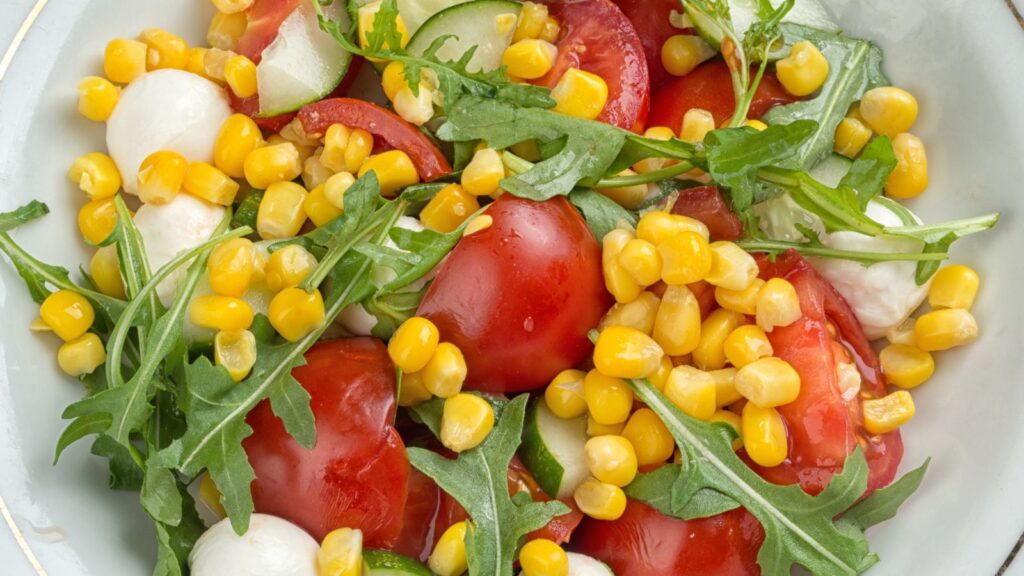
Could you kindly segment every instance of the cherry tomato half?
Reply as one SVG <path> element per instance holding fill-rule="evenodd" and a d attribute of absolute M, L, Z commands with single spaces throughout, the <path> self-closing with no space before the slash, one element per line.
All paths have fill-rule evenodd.
<path fill-rule="evenodd" d="M 381 547 L 393 544 L 399 536 L 406 499 L 409 467 L 402 439 L 392 425 L 396 409 L 394 368 L 381 341 L 367 338 L 320 342 L 306 353 L 306 365 L 294 369 L 293 375 L 311 395 L 311 407 L 316 419 L 317 439 L 313 449 L 304 448 L 290 436 L 267 402 L 260 404 L 248 415 L 247 422 L 255 432 L 242 443 L 257 475 L 252 488 L 256 511 L 282 517 L 300 526 L 319 540 L 335 528 L 349 527 L 362 529 L 367 546 Z"/>
<path fill-rule="evenodd" d="M 494 223 L 488 228 L 462 239 L 443 263 L 419 307 L 419 315 L 427 317 L 438 326 L 442 339 L 456 344 L 464 354 L 468 367 L 466 388 L 500 393 L 529 391 L 546 385 L 556 374 L 585 360 L 593 349 L 586 332 L 595 327 L 611 304 L 603 282 L 600 246 L 578 212 L 562 197 L 537 203 L 505 194 L 486 209 Z"/>
<path fill-rule="evenodd" d="M 679 0 L 615 0 L 616 4 L 632 23 L 642 43 L 648 66 L 652 90 L 656 90 L 675 77 L 669 74 L 662 64 L 661 53 L 662 47 L 666 40 L 674 35 L 683 34 L 682 30 L 676 28 L 669 22 L 672 11 L 683 12 Z"/>
<path fill-rule="evenodd" d="M 264 49 L 271 44 L 277 36 L 279 28 L 286 18 L 301 4 L 302 0 L 256 0 L 248 10 L 248 25 L 244 34 L 239 39 L 235 51 L 256 63 L 260 61 Z"/>
<path fill-rule="evenodd" d="M 703 222 L 708 228 L 712 241 L 735 240 L 742 236 L 744 230 L 743 223 L 729 207 L 720 190 L 715 186 L 701 186 L 680 191 L 679 196 L 672 209 L 672 213 L 687 216 Z"/>

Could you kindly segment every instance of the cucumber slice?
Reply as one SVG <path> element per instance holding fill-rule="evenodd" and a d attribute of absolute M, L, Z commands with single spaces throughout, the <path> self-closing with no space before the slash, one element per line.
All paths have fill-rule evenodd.
<path fill-rule="evenodd" d="M 432 576 L 432 572 L 421 563 L 410 557 L 384 550 L 364 550 L 363 557 L 365 576 Z"/>
<path fill-rule="evenodd" d="M 794 6 L 787 14 L 783 21 L 802 25 L 829 32 L 838 32 L 840 29 L 837 23 L 833 20 L 819 0 L 796 0 Z M 739 39 L 742 40 L 748 29 L 756 22 L 760 20 L 757 13 L 757 6 L 758 0 L 728 0 L 734 29 Z M 716 26 L 702 18 L 699 14 L 687 12 L 701 36 L 718 50 L 723 38 Z M 777 8 L 783 0 L 770 0 L 771 4 Z"/>
<path fill-rule="evenodd" d="M 401 17 L 410 35 L 415 35 L 422 25 L 430 19 L 434 15 L 446 9 L 455 5 L 467 2 L 468 0 L 398 0 L 397 3 Z"/>
<path fill-rule="evenodd" d="M 320 29 L 315 10 L 311 1 L 304 1 L 281 24 L 277 38 L 263 51 L 261 60 L 257 67 L 257 79 L 261 116 L 272 116 L 294 111 L 331 93 L 341 82 L 348 70 L 353 56 L 346 51 L 327 33 Z M 327 9 L 331 18 L 342 22 L 345 29 L 352 25 L 342 2 L 335 2 Z"/>
<path fill-rule="evenodd" d="M 437 53 L 441 60 L 459 60 L 471 47 L 478 47 L 467 67 L 470 72 L 491 71 L 500 67 L 503 54 L 511 43 L 515 26 L 508 26 L 509 30 L 502 32 L 498 31 L 496 18 L 505 15 L 519 16 L 522 5 L 508 0 L 476 0 L 452 6 L 430 17 L 412 38 L 407 48 L 412 54 L 422 55 L 437 38 L 452 35 Z"/>
<path fill-rule="evenodd" d="M 587 423 L 585 417 L 566 420 L 555 416 L 547 407 L 541 398 L 533 403 L 526 417 L 523 434 L 523 440 L 519 454 L 524 464 L 537 481 L 539 486 L 549 495 L 557 498 L 570 497 L 576 488 L 580 484 L 590 475 L 584 456 L 584 446 L 588 438 L 586 434 Z"/>
<path fill-rule="evenodd" d="M 852 165 L 852 161 L 844 156 L 837 154 L 831 154 L 824 159 L 808 171 L 811 176 L 820 182 L 830 187 L 836 187 L 849 171 Z"/>
<path fill-rule="evenodd" d="M 615 576 L 613 571 L 605 564 L 589 556 L 577 553 L 569 552 L 567 554 L 569 561 L 569 576 Z"/>

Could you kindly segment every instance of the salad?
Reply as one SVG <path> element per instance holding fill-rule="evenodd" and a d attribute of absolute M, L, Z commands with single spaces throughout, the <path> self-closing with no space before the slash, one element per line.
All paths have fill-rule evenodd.
<path fill-rule="evenodd" d="M 901 427 L 915 416 L 912 392 L 935 373 L 934 354 L 973 342 L 980 331 L 971 311 L 981 280 L 969 266 L 948 263 L 953 242 L 996 225 L 998 214 L 925 224 L 903 202 L 925 193 L 929 183 L 926 144 L 913 133 L 920 103 L 886 77 L 877 45 L 845 34 L 816 0 L 236 0 L 216 0 L 205 47 L 194 46 L 158 27 L 107 44 L 102 74 L 78 84 L 78 111 L 106 129 L 107 149 L 78 157 L 68 175 L 84 196 L 77 222 L 94 255 L 77 275 L 31 256 L 10 233 L 48 214 L 40 201 L 0 215 L 0 247 L 40 307 L 32 331 L 56 334 L 58 366 L 83 384 L 84 398 L 67 407 L 56 456 L 80 440 L 108 462 L 111 489 L 136 491 L 156 533 L 156 575 L 234 576 L 483 576 L 786 575 L 797 565 L 816 575 L 860 574 L 878 562 L 864 531 L 892 518 L 923 481 L 928 462 L 903 463 Z"/>

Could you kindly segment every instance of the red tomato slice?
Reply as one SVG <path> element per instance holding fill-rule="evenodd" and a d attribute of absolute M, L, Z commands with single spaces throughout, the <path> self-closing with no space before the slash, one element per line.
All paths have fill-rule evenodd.
<path fill-rule="evenodd" d="M 548 5 L 550 14 L 559 20 L 561 31 L 557 44 L 559 51 L 558 58 L 550 72 L 535 83 L 553 88 L 568 68 L 578 68 L 599 75 L 607 82 L 609 94 L 607 103 L 598 120 L 626 129 L 638 130 L 642 128 L 649 109 L 650 85 L 643 45 L 631 23 L 610 0 L 542 0 Z"/>
<path fill-rule="evenodd" d="M 799 484 L 806 491 L 814 495 L 823 490 L 833 475 L 840 470 L 847 456 L 857 445 L 863 445 L 870 469 L 869 491 L 885 486 L 893 480 L 903 453 L 903 445 L 898 431 L 879 436 L 871 436 L 864 430 L 860 395 L 856 394 L 849 400 L 844 399 L 838 383 L 836 364 L 852 360 L 847 350 L 852 350 L 862 374 L 862 391 L 874 396 L 885 395 L 885 384 L 878 361 L 852 311 L 835 289 L 815 271 L 805 259 L 791 251 L 779 256 L 774 262 L 761 258 L 762 278 L 781 277 L 792 283 L 799 294 L 803 316 L 791 326 L 777 328 L 768 335 L 776 355 L 790 363 L 801 376 L 801 391 L 796 401 L 778 409 L 787 424 L 790 440 L 789 458 L 783 465 L 768 469 L 755 467 L 766 479 L 779 484 Z M 835 327 L 840 345 L 829 335 L 829 323 Z"/>
<path fill-rule="evenodd" d="M 711 111 L 718 126 L 732 117 L 735 106 L 735 101 L 730 73 L 724 61 L 717 59 L 703 64 L 687 75 L 670 82 L 654 94 L 648 126 L 666 126 L 677 132 L 681 129 L 684 114 L 691 109 L 699 108 Z M 749 118 L 759 118 L 773 106 L 790 103 L 798 99 L 786 93 L 773 73 L 767 71 L 757 90 L 748 114 Z"/>
<path fill-rule="evenodd" d="M 381 547 L 393 544 L 400 534 L 406 498 L 409 467 L 402 439 L 392 425 L 396 410 L 394 369 L 383 342 L 368 338 L 320 342 L 306 353 L 306 365 L 295 369 L 293 375 L 311 395 L 311 406 L 317 424 L 317 442 L 312 450 L 304 449 L 288 433 L 267 402 L 255 407 L 246 420 L 255 432 L 242 443 L 257 475 L 252 490 L 256 511 L 280 516 L 300 526 L 319 540 L 338 527 L 360 528 L 369 547 Z"/>
<path fill-rule="evenodd" d="M 487 208 L 494 224 L 463 239 L 442 264 L 417 312 L 437 324 L 442 339 L 456 344 L 464 354 L 469 369 L 465 388 L 499 393 L 529 391 L 546 385 L 557 373 L 585 361 L 593 349 L 586 332 L 595 327 L 612 303 L 603 283 L 600 246 L 578 212 L 562 197 L 538 203 L 505 194 Z"/>
<path fill-rule="evenodd" d="M 736 240 L 742 236 L 744 229 L 743 224 L 731 209 L 718 188 L 714 186 L 702 186 L 681 191 L 679 196 L 672 209 L 672 213 L 687 216 L 702 222 L 708 227 L 712 241 L 725 240 Z"/>
<path fill-rule="evenodd" d="M 609 565 L 617 576 L 747 576 L 759 573 L 756 557 L 764 536 L 763 529 L 755 518 L 743 509 L 737 509 L 711 518 L 683 521 L 665 516 L 644 504 L 630 500 L 622 517 L 614 521 L 601 521 L 588 518 L 583 521 L 573 538 L 571 546 L 574 550 L 594 557 Z"/>
<path fill-rule="evenodd" d="M 304 107 L 299 111 L 298 116 L 307 134 L 324 134 L 332 124 L 341 124 L 349 127 L 362 129 L 372 134 L 376 140 L 381 140 L 391 148 L 405 152 L 413 162 L 422 180 L 428 182 L 450 174 L 452 170 L 447 159 L 428 137 L 411 124 L 392 112 L 370 102 L 349 98 L 332 98 Z"/>
<path fill-rule="evenodd" d="M 615 0 L 615 2 L 632 23 L 641 41 L 647 61 L 652 89 L 656 90 L 675 77 L 668 73 L 662 64 L 661 54 L 662 46 L 668 38 L 685 32 L 674 27 L 670 21 L 670 15 L 673 11 L 683 12 L 679 0 Z"/>
<path fill-rule="evenodd" d="M 263 51 L 277 37 L 278 31 L 284 20 L 300 5 L 303 0 L 256 0 L 250 8 L 248 14 L 248 25 L 245 32 L 238 42 L 236 52 L 245 56 L 254 62 L 259 63 Z"/>

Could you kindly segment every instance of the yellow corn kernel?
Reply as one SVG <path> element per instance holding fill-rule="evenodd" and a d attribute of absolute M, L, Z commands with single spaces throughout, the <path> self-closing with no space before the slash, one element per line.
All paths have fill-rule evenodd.
<path fill-rule="evenodd" d="M 248 19 L 244 11 L 239 11 L 230 13 L 219 11 L 211 20 L 206 36 L 208 44 L 212 47 L 223 50 L 235 50 L 239 39 L 244 35 L 248 26 Z"/>
<path fill-rule="evenodd" d="M 602 242 L 603 274 L 607 290 L 613 295 L 618 303 L 628 303 L 639 297 L 643 289 L 622 266 L 619 262 L 618 257 L 624 248 L 634 237 L 632 232 L 620 228 L 607 233 Z"/>
<path fill-rule="evenodd" d="M 450 398 L 460 392 L 468 371 L 464 357 L 460 349 L 454 344 L 443 342 L 438 344 L 434 353 L 422 370 L 422 375 L 425 387 L 434 395 L 443 398 Z"/>
<path fill-rule="evenodd" d="M 979 331 L 976 321 L 972 314 L 967 310 L 950 308 L 930 312 L 918 318 L 914 327 L 916 343 L 919 348 L 927 352 L 940 351 L 967 344 L 977 339 Z"/>
<path fill-rule="evenodd" d="M 250 240 L 242 238 L 235 238 L 219 244 L 212 252 L 207 262 L 210 286 L 216 294 L 238 298 L 243 296 L 251 284 L 255 265 L 255 247 Z"/>
<path fill-rule="evenodd" d="M 707 420 L 716 412 L 716 384 L 714 379 L 709 373 L 687 365 L 683 365 L 674 367 L 665 386 L 664 395 L 685 413 L 700 420 Z"/>
<path fill-rule="evenodd" d="M 290 238 L 298 234 L 306 220 L 304 205 L 307 195 L 306 190 L 299 185 L 292 182 L 278 182 L 268 187 L 260 204 L 257 216 L 257 230 L 261 238 L 268 240 Z"/>
<path fill-rule="evenodd" d="M 473 158 L 462 172 L 461 183 L 465 191 L 475 196 L 486 196 L 495 194 L 499 189 L 501 180 L 505 178 L 505 168 L 500 155 L 495 149 L 485 148 L 476 152 Z"/>
<path fill-rule="evenodd" d="M 645 240 L 633 239 L 624 246 L 618 257 L 619 264 L 638 285 L 647 286 L 654 284 L 661 279 L 662 269 L 662 259 L 657 247 Z"/>
<path fill-rule="evenodd" d="M 883 434 L 894 431 L 912 419 L 916 411 L 914 402 L 909 392 L 901 389 L 882 398 L 863 400 L 864 427 L 872 435 Z"/>
<path fill-rule="evenodd" d="M 587 420 L 586 435 L 591 438 L 594 437 L 608 435 L 617 435 L 621 434 L 625 426 L 625 422 L 610 425 L 606 424 L 601 424 L 596 421 L 591 414 L 587 414 Z"/>
<path fill-rule="evenodd" d="M 438 232 L 447 233 L 454 231 L 471 215 L 480 209 L 476 197 L 466 192 L 462 186 L 455 184 L 450 184 L 440 190 L 421 212 L 420 219 L 425 227 Z"/>
<path fill-rule="evenodd" d="M 914 346 L 898 344 L 893 344 L 883 349 L 879 354 L 879 358 L 882 369 L 888 383 L 904 389 L 912 389 L 927 381 L 935 372 L 935 363 L 931 354 Z"/>
<path fill-rule="evenodd" d="M 590 438 L 585 445 L 584 454 L 589 471 L 600 481 L 621 487 L 628 485 L 636 477 L 638 466 L 637 456 L 632 444 L 624 436 L 614 435 L 605 435 Z"/>
<path fill-rule="evenodd" d="M 278 134 L 283 139 L 292 143 L 301 148 L 317 148 L 321 143 L 322 135 L 314 134 L 309 134 L 305 131 L 305 127 L 300 119 L 295 118 L 283 127 Z"/>
<path fill-rule="evenodd" d="M 744 122 L 744 126 L 747 127 L 752 128 L 760 132 L 767 131 L 768 125 L 763 122 L 759 120 L 753 119 L 748 119 Z"/>
<path fill-rule="evenodd" d="M 852 159 L 858 156 L 863 148 L 870 140 L 873 134 L 871 130 L 862 122 L 856 118 L 848 117 L 842 120 L 837 128 L 835 137 L 834 152 Z"/>
<path fill-rule="evenodd" d="M 147 47 L 147 66 L 148 70 L 167 69 L 174 69 L 183 70 L 188 66 L 189 48 L 184 39 L 167 31 L 156 28 L 151 28 L 143 31 L 139 38 Z"/>
<path fill-rule="evenodd" d="M 684 116 L 680 132 L 680 139 L 692 143 L 698 143 L 703 142 L 707 134 L 716 128 L 714 117 L 708 110 L 694 108 L 687 111 Z"/>
<path fill-rule="evenodd" d="M 108 155 L 101 153 L 91 153 L 77 158 L 69 169 L 68 177 L 73 182 L 93 200 L 100 200 L 112 197 L 119 191 L 123 180 L 115 163 Z"/>
<path fill-rule="evenodd" d="M 762 358 L 772 356 L 773 348 L 764 331 L 758 325 L 747 325 L 738 327 L 729 334 L 724 343 L 724 351 L 727 361 L 737 368 L 741 368 Z"/>
<path fill-rule="evenodd" d="M 740 416 L 728 410 L 717 410 L 708 421 L 712 423 L 722 423 L 727 425 L 735 432 L 736 436 L 732 443 L 733 450 L 739 450 L 743 445 L 741 430 L 742 428 L 742 420 Z"/>
<path fill-rule="evenodd" d="M 205 63 L 206 55 L 209 49 L 200 47 L 191 47 L 189 53 L 189 59 L 186 68 L 187 71 L 201 77 L 209 79 L 206 75 Z"/>
<path fill-rule="evenodd" d="M 434 355 L 439 343 L 439 332 L 434 323 L 423 317 L 413 317 L 402 323 L 395 332 L 388 344 L 388 353 L 395 365 L 404 372 L 409 373 L 418 372 L 424 368 Z"/>
<path fill-rule="evenodd" d="M 203 162 L 190 163 L 183 185 L 184 190 L 194 196 L 215 204 L 223 206 L 232 206 L 241 186 L 226 174 L 210 164 Z"/>
<path fill-rule="evenodd" d="M 905 90 L 894 87 L 881 87 L 866 91 L 859 105 L 859 113 L 866 123 L 877 133 L 891 137 L 907 132 L 916 121 L 919 109 L 918 103 L 915 97 Z"/>
<path fill-rule="evenodd" d="M 306 337 L 322 325 L 325 319 L 325 306 L 320 290 L 315 290 L 311 293 L 296 287 L 290 287 L 283 290 L 275 295 L 268 308 L 268 317 L 271 324 L 280 335 L 290 342 L 296 342 Z"/>
<path fill-rule="evenodd" d="M 663 158 L 648 158 L 639 161 L 633 165 L 633 170 L 637 173 L 644 174 L 662 169 L 673 163 L 673 162 Z M 671 128 L 660 126 L 648 128 L 645 132 L 644 137 L 657 140 L 668 141 L 676 137 L 676 133 Z"/>
<path fill-rule="evenodd" d="M 459 453 L 476 447 L 483 443 L 494 426 L 495 418 L 494 410 L 490 403 L 481 397 L 473 394 L 460 393 L 445 400 L 441 422 L 440 437 L 443 445 L 453 451 Z"/>
<path fill-rule="evenodd" d="M 559 418 L 570 419 L 581 416 L 587 412 L 587 406 L 584 394 L 584 379 L 586 374 L 580 370 L 568 369 L 559 373 L 545 389 L 544 400 L 549 410 Z"/>
<path fill-rule="evenodd" d="M 419 183 L 420 179 L 416 168 L 411 159 L 405 152 L 398 150 L 391 150 L 368 158 L 359 169 L 358 176 L 361 178 L 371 171 L 375 173 L 380 184 L 381 194 L 387 197 L 394 197 L 403 188 Z"/>
<path fill-rule="evenodd" d="M 644 378 L 657 370 L 663 355 L 661 348 L 652 338 L 645 333 L 632 328 L 621 326 L 610 326 L 602 331 L 597 340 L 593 357 L 596 368 L 604 374 L 619 378 Z"/>
<path fill-rule="evenodd" d="M 726 365 L 725 342 L 735 329 L 745 323 L 744 315 L 725 309 L 719 308 L 709 314 L 702 324 L 700 341 L 697 347 L 692 353 L 693 362 L 695 366 L 703 370 L 717 370 L 722 368 Z"/>
<path fill-rule="evenodd" d="M 892 344 L 901 344 L 905 345 L 916 346 L 915 328 L 916 318 L 908 318 L 896 326 L 889 329 L 886 333 L 885 338 Z"/>
<path fill-rule="evenodd" d="M 809 41 L 800 41 L 792 47 L 789 55 L 776 63 L 776 70 L 778 78 L 783 87 L 792 95 L 801 97 L 810 95 L 820 89 L 828 77 L 830 70 L 829 62 L 817 47 Z"/>
<path fill-rule="evenodd" d="M 247 330 L 218 332 L 214 340 L 214 356 L 216 364 L 224 367 L 235 382 L 239 382 L 245 379 L 251 371 L 257 359 L 256 339 L 253 333 Z"/>
<path fill-rule="evenodd" d="M 546 42 L 555 43 L 559 38 L 561 30 L 559 22 L 553 17 L 550 16 L 545 19 L 545 22 L 541 32 L 538 38 Z"/>
<path fill-rule="evenodd" d="M 741 291 L 749 287 L 758 276 L 759 270 L 756 262 L 752 256 L 737 245 L 731 242 L 719 241 L 709 245 L 711 257 L 711 267 L 704 279 L 714 286 L 736 291 Z"/>
<path fill-rule="evenodd" d="M 204 473 L 201 479 L 198 492 L 200 500 L 213 512 L 220 518 L 225 518 L 227 514 L 222 502 L 222 495 L 209 473 Z"/>
<path fill-rule="evenodd" d="M 425 83 L 421 83 L 416 93 L 409 87 L 400 88 L 393 99 L 393 106 L 396 113 L 406 121 L 417 126 L 422 126 L 431 120 L 434 116 L 434 91 Z"/>
<path fill-rule="evenodd" d="M 925 146 L 921 138 L 903 132 L 894 138 L 892 144 L 897 160 L 897 166 L 890 175 L 885 186 L 886 195 L 899 200 L 914 198 L 928 188 L 929 180 L 927 154 Z"/>
<path fill-rule="evenodd" d="M 408 407 L 416 406 L 432 399 L 433 395 L 426 389 L 420 372 L 414 373 L 403 373 L 401 379 L 401 384 L 399 390 L 398 402 L 399 406 Z"/>
<path fill-rule="evenodd" d="M 654 339 L 669 356 L 681 356 L 692 352 L 699 346 L 701 330 L 701 320 L 700 307 L 696 298 L 686 285 L 668 286 L 663 296 L 658 310 L 652 335 Z"/>
<path fill-rule="evenodd" d="M 232 178 L 240 178 L 245 176 L 245 161 L 250 154 L 262 145 L 263 139 L 259 128 L 251 118 L 241 114 L 234 114 L 225 121 L 220 130 L 215 143 L 214 154 L 214 165 L 220 170 Z"/>
<path fill-rule="evenodd" d="M 714 53 L 713 49 L 702 39 L 695 35 L 679 35 L 670 36 L 661 47 L 661 61 L 665 69 L 673 76 L 685 76 L 700 64 L 710 58 Z"/>
<path fill-rule="evenodd" d="M 737 291 L 728 289 L 721 287 L 716 287 L 715 292 L 715 298 L 717 303 L 723 308 L 746 315 L 754 315 L 756 311 L 757 296 L 766 282 L 756 277 L 746 289 Z"/>
<path fill-rule="evenodd" d="M 519 552 L 519 560 L 522 571 L 522 576 L 569 576 L 569 559 L 563 548 L 551 540 L 540 538 L 527 542 Z"/>
<path fill-rule="evenodd" d="M 303 208 L 310 221 L 317 227 L 323 226 L 341 216 L 343 212 L 327 200 L 325 193 L 325 185 L 320 185 L 311 190 L 304 201 Z"/>
<path fill-rule="evenodd" d="M 330 168 L 337 171 L 346 171 L 354 173 L 358 172 L 363 164 L 369 157 L 373 147 L 373 136 L 366 131 L 361 129 L 349 130 L 342 126 L 336 125 L 329 128 L 325 141 L 325 150 L 321 161 Z M 339 156 L 339 145 L 343 140 L 344 144 Z"/>
<path fill-rule="evenodd" d="M 734 384 L 736 389 L 740 394 L 751 402 L 763 408 L 776 407 L 791 403 L 799 395 L 801 384 L 799 375 L 788 362 L 779 358 L 767 357 L 755 361 L 740 368 L 736 375 Z"/>
<path fill-rule="evenodd" d="M 265 267 L 265 280 L 267 287 L 274 292 L 297 286 L 302 283 L 311 272 L 316 268 L 318 261 L 309 251 L 299 244 L 292 244 L 275 251 L 270 256 Z"/>
<path fill-rule="evenodd" d="M 463 238 L 490 228 L 493 224 L 493 218 L 489 215 L 483 214 L 473 218 L 466 226 L 463 232 Z"/>
<path fill-rule="evenodd" d="M 549 17 L 548 7 L 546 5 L 528 1 L 523 3 L 517 27 L 513 35 L 513 41 L 518 42 L 522 40 L 539 38 L 543 31 Z"/>
<path fill-rule="evenodd" d="M 452 525 L 445 530 L 432 551 L 428 559 L 428 564 L 431 571 L 438 576 L 459 576 L 468 570 L 468 563 L 465 542 L 468 529 L 468 522 L 464 521 Z"/>
<path fill-rule="evenodd" d="M 618 378 L 605 375 L 595 369 L 588 372 L 584 379 L 584 397 L 589 413 L 598 424 L 607 425 L 623 424 L 628 419 L 633 403 L 633 395 L 627 383 Z"/>
<path fill-rule="evenodd" d="M 78 217 L 79 228 L 85 240 L 94 245 L 98 245 L 113 233 L 117 223 L 117 211 L 114 197 L 110 197 L 91 201 L 83 206 L 79 212 Z"/>
<path fill-rule="evenodd" d="M 779 278 L 773 278 L 768 280 L 758 293 L 756 307 L 756 321 L 758 326 L 766 332 L 770 332 L 777 326 L 785 327 L 797 321 L 802 315 L 799 298 L 793 285 L 785 279 Z"/>
<path fill-rule="evenodd" d="M 663 356 L 657 371 L 648 376 L 647 380 L 660 391 L 663 391 L 673 368 L 674 368 L 674 364 L 669 356 Z"/>
<path fill-rule="evenodd" d="M 190 303 L 190 319 L 197 326 L 219 330 L 234 331 L 246 330 L 251 326 L 254 317 L 253 310 L 247 302 L 238 298 L 211 294 L 197 297 Z"/>
<path fill-rule="evenodd" d="M 299 176 L 302 171 L 302 159 L 298 148 L 291 141 L 254 149 L 246 156 L 243 165 L 243 172 L 246 179 L 251 186 L 256 189 L 266 189 L 275 183 L 289 182 Z"/>
<path fill-rule="evenodd" d="M 601 482 L 595 479 L 588 479 L 578 486 L 574 493 L 574 500 L 582 512 L 588 516 L 600 520 L 616 520 L 624 513 L 627 502 L 625 494 L 620 487 L 614 485 Z"/>
<path fill-rule="evenodd" d="M 243 12 L 249 9 L 253 4 L 255 0 L 212 0 L 212 3 L 218 12 L 225 14 L 235 14 Z"/>
<path fill-rule="evenodd" d="M 660 304 L 660 300 L 654 293 L 644 291 L 634 301 L 623 304 L 615 304 L 602 320 L 599 327 L 602 330 L 610 326 L 625 326 L 639 331 L 648 335 L 652 333 L 658 308 Z"/>
<path fill-rule="evenodd" d="M 683 232 L 692 232 L 701 236 L 706 242 L 709 238 L 709 230 L 702 222 L 685 216 L 670 214 L 663 211 L 653 211 L 644 215 L 638 222 L 636 236 L 655 245 L 659 245 L 677 235 Z"/>
<path fill-rule="evenodd" d="M 675 442 L 667 428 L 658 416 L 651 409 L 643 408 L 632 414 L 622 432 L 622 436 L 630 442 L 635 452 L 637 464 L 642 467 L 665 462 L 671 457 L 675 448 Z"/>
<path fill-rule="evenodd" d="M 382 88 L 386 96 L 389 100 L 394 101 L 399 91 L 409 87 L 405 74 L 405 68 L 404 64 L 398 61 L 391 61 L 384 69 L 382 73 Z"/>
<path fill-rule="evenodd" d="M 763 467 L 773 467 L 782 463 L 788 455 L 788 442 L 786 426 L 780 414 L 773 408 L 762 408 L 751 402 L 747 402 L 743 408 L 741 421 L 742 439 L 746 452 L 754 462 Z"/>
<path fill-rule="evenodd" d="M 980 277 L 973 269 L 962 265 L 951 265 L 940 269 L 934 276 L 928 295 L 928 302 L 934 308 L 958 308 L 968 310 L 972 307 L 978 292 L 980 283 Z"/>
<path fill-rule="evenodd" d="M 303 163 L 302 182 L 307 189 L 311 190 L 324 186 L 331 176 L 336 173 L 323 164 L 320 159 L 322 148 L 318 148 L 311 157 L 305 159 Z M 326 189 L 324 193 L 326 198 Z"/>
<path fill-rule="evenodd" d="M 318 575 L 323 576 L 363 576 L 363 534 L 361 530 L 344 527 L 332 531 L 323 540 L 317 554 Z"/>
<path fill-rule="evenodd" d="M 359 46 L 364 49 L 369 46 L 368 36 L 374 29 L 374 20 L 382 5 L 382 0 L 377 0 L 359 7 L 357 17 Z M 409 41 L 410 37 L 406 24 L 400 15 L 396 15 L 395 20 L 395 24 L 400 36 L 400 46 L 391 46 L 388 42 L 384 42 L 382 48 L 387 49 L 398 49 L 405 48 Z M 373 62 L 379 62 L 381 59 L 373 58 L 368 58 Z"/>
<path fill-rule="evenodd" d="M 691 284 L 705 279 L 711 270 L 712 264 L 712 253 L 706 240 L 697 232 L 683 231 L 658 244 L 657 248 L 662 260 L 661 276 L 665 283 L 671 285 Z"/>
<path fill-rule="evenodd" d="M 512 32 L 518 21 L 518 17 L 513 14 L 500 14 L 494 17 L 494 28 L 500 36 L 505 36 L 510 32 Z"/>
<path fill-rule="evenodd" d="M 544 40 L 528 38 L 516 42 L 506 49 L 502 58 L 502 64 L 507 67 L 508 72 L 511 76 L 528 80 L 541 78 L 550 71 L 558 54 L 558 48 L 550 42 Z"/>
<path fill-rule="evenodd" d="M 138 196 L 144 203 L 159 204 L 165 204 L 174 199 L 184 186 L 189 172 L 189 162 L 180 154 L 173 151 L 158 151 L 147 156 L 141 165 L 137 176 Z"/>
<path fill-rule="evenodd" d="M 90 120 L 98 122 L 107 121 L 119 101 L 119 91 L 117 87 L 105 78 L 91 76 L 83 79 L 76 87 L 79 94 L 78 107 L 79 113 Z"/>
<path fill-rule="evenodd" d="M 241 55 L 235 55 L 226 63 L 224 73 L 226 82 L 234 94 L 240 98 L 247 98 L 257 94 L 257 85 L 256 64 L 246 57 Z"/>
<path fill-rule="evenodd" d="M 115 83 L 127 84 L 146 72 L 148 47 L 145 43 L 133 40 L 123 39 L 115 39 L 107 44 L 104 57 L 104 72 L 108 79 Z"/>
<path fill-rule="evenodd" d="M 613 188 L 601 188 L 597 189 L 598 192 L 622 206 L 630 210 L 635 210 L 647 199 L 649 189 L 647 184 L 639 184 L 637 185 Z M 627 169 L 617 174 L 617 177 L 626 177 L 635 176 L 638 174 L 633 170 Z"/>
<path fill-rule="evenodd" d="M 105 295 L 120 299 L 126 299 L 124 286 L 119 266 L 119 258 L 115 244 L 97 249 L 90 262 L 90 277 L 97 290 Z"/>
<path fill-rule="evenodd" d="M 224 74 L 226 66 L 229 60 L 236 55 L 233 51 L 210 48 L 205 51 L 203 55 L 203 71 L 202 76 L 213 82 L 223 85 L 227 83 Z"/>
<path fill-rule="evenodd" d="M 554 111 L 574 117 L 590 120 L 598 118 L 604 109 L 608 98 L 608 86 L 603 78 L 595 74 L 575 68 L 568 68 L 549 95 L 557 102 Z"/>
<path fill-rule="evenodd" d="M 59 290 L 49 295 L 40 306 L 40 320 L 66 342 L 77 339 L 87 332 L 94 322 L 95 314 L 92 306 L 84 296 L 68 290 Z"/>
<path fill-rule="evenodd" d="M 76 377 L 92 373 L 106 361 L 106 352 L 102 341 L 95 333 L 85 333 L 77 338 L 66 342 L 59 348 L 57 357 L 59 366 L 66 374 Z"/>
<path fill-rule="evenodd" d="M 344 195 L 347 191 L 355 182 L 355 178 L 350 172 L 340 172 L 330 177 L 324 184 L 324 197 L 332 205 L 343 212 L 344 210 Z"/>
<path fill-rule="evenodd" d="M 708 371 L 715 381 L 716 393 L 716 405 L 720 408 L 730 405 L 742 399 L 742 395 L 735 389 L 735 379 L 738 369 L 730 367 L 717 370 Z"/>

